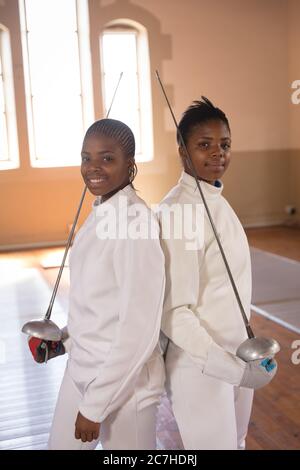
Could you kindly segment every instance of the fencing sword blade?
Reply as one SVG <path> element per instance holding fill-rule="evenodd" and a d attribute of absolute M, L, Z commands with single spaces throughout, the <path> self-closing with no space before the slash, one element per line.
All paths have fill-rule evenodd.
<path fill-rule="evenodd" d="M 114 101 L 116 95 L 122 78 L 123 76 L 123 72 L 120 72 L 119 78 L 116 86 L 114 91 L 110 106 L 106 114 L 106 118 L 108 118 L 110 114 Z"/>

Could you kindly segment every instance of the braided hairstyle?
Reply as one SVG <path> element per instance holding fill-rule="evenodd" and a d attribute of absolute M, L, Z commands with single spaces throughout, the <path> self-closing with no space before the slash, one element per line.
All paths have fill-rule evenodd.
<path fill-rule="evenodd" d="M 178 125 L 180 131 L 183 138 L 185 144 L 187 144 L 188 138 L 194 129 L 197 126 L 212 120 L 219 120 L 223 122 L 227 127 L 230 133 L 229 122 L 224 112 L 220 109 L 214 106 L 210 100 L 203 96 L 201 96 L 201 101 L 196 100 L 185 110 Z M 181 147 L 181 139 L 177 130 L 177 142 Z"/>
<path fill-rule="evenodd" d="M 134 135 L 130 128 L 124 123 L 118 120 L 105 118 L 97 121 L 92 124 L 87 130 L 85 135 L 84 140 L 90 136 L 94 136 L 95 135 L 99 136 L 103 136 L 112 138 L 116 140 L 123 151 L 126 158 L 131 158 L 134 164 L 129 167 L 129 181 L 131 185 L 136 176 L 137 172 L 137 168 L 134 157 L 135 155 L 135 140 Z"/>

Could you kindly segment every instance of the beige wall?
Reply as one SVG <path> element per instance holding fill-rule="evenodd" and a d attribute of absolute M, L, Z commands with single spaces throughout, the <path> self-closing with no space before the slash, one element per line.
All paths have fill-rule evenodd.
<path fill-rule="evenodd" d="M 290 163 L 289 151 L 280 150 L 272 151 L 259 151 L 237 152 L 233 154 L 229 170 L 223 178 L 225 186 L 226 197 L 233 206 L 243 223 L 248 226 L 271 225 L 276 225 L 287 219 L 284 208 L 289 202 L 289 185 Z"/>
<path fill-rule="evenodd" d="M 292 150 L 290 152 L 291 167 L 290 182 L 290 200 L 297 208 L 296 218 L 300 221 L 300 103 L 296 105 L 289 100 L 290 122 L 290 146 Z M 290 85 L 296 80 L 300 80 L 300 29 L 299 25 L 300 17 L 300 4 L 299 0 L 289 0 L 289 81 Z"/>
<path fill-rule="evenodd" d="M 231 122 L 233 137 L 233 155 L 231 167 L 225 177 L 225 194 L 245 224 L 277 223 L 285 219 L 284 206 L 289 203 L 296 203 L 300 211 L 300 196 L 298 184 L 300 174 L 299 155 L 299 108 L 290 106 L 290 82 L 300 77 L 299 65 L 300 47 L 298 20 L 300 2 L 296 0 L 131 0 L 90 0 L 91 42 L 96 119 L 103 115 L 100 93 L 101 84 L 98 42 L 98 35 L 108 21 L 118 18 L 132 18 L 148 28 L 152 71 L 159 68 L 177 117 L 192 100 L 204 94 L 225 110 Z M 17 0 L 6 0 L 0 4 L 0 22 L 9 28 L 13 41 L 13 58 L 21 164 L 20 169 L 0 172 L 0 246 L 65 240 L 68 226 L 72 220 L 83 188 L 78 168 L 35 169 L 30 167 L 26 128 L 23 72 L 19 30 Z M 152 72 L 152 85 L 155 157 L 153 162 L 140 164 L 136 185 L 141 196 L 151 203 L 157 202 L 177 180 L 180 170 L 176 152 L 174 128 Z M 81 221 L 89 211 L 91 199 L 89 196 L 82 214 Z M 287 150 L 294 147 L 293 153 Z"/>
<path fill-rule="evenodd" d="M 300 20 L 300 4 L 299 0 L 289 0 L 289 7 L 288 11 L 289 15 L 289 33 L 288 37 L 289 41 L 289 86 L 296 80 L 300 80 L 300 28 L 299 24 Z M 291 100 L 289 100 L 290 122 L 290 146 L 294 149 L 300 149 L 300 104 L 298 105 L 292 104 Z M 293 92 L 290 89 L 290 94 Z"/>
<path fill-rule="evenodd" d="M 178 116 L 191 101 L 202 94 L 209 97 L 225 110 L 229 117 L 232 125 L 234 149 L 239 151 L 252 150 L 277 149 L 286 148 L 288 144 L 288 134 L 286 123 L 288 117 L 287 100 L 289 91 L 287 87 L 288 77 L 287 33 L 288 29 L 287 2 L 283 0 L 163 0 L 134 0 L 134 4 L 145 5 L 161 20 L 163 32 L 172 37 L 172 58 L 164 63 L 162 70 L 165 82 L 174 87 L 174 109 Z"/>

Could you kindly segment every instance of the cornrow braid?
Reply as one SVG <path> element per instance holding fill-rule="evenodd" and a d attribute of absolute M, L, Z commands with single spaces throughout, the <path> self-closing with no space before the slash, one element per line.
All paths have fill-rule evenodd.
<path fill-rule="evenodd" d="M 133 182 L 137 173 L 137 168 L 134 157 L 135 155 L 135 140 L 134 135 L 130 128 L 124 123 L 118 120 L 105 118 L 97 121 L 92 124 L 87 130 L 85 135 L 84 140 L 90 136 L 96 135 L 100 136 L 104 136 L 113 138 L 117 141 L 124 153 L 126 158 L 132 158 L 132 164 L 129 168 L 129 182 L 134 189 Z"/>
<path fill-rule="evenodd" d="M 229 122 L 224 112 L 220 109 L 214 106 L 212 102 L 207 98 L 201 95 L 201 100 L 196 100 L 185 110 L 179 123 L 178 127 L 186 145 L 187 140 L 193 129 L 197 126 L 207 122 L 211 120 L 219 120 L 224 122 L 230 132 Z M 181 145 L 181 142 L 178 131 L 177 133 L 177 141 L 178 145 Z"/>
<path fill-rule="evenodd" d="M 135 151 L 135 139 L 133 134 L 131 130 L 127 125 L 122 122 L 118 120 L 112 119 L 102 119 L 95 122 L 90 126 L 86 132 L 84 139 L 92 135 L 101 135 L 114 138 L 117 141 L 124 152 L 126 157 L 130 157 L 134 159 Z"/>

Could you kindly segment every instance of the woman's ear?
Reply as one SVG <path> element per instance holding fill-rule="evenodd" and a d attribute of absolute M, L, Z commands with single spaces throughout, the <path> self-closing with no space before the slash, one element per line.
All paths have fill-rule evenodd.
<path fill-rule="evenodd" d="M 185 158 L 185 152 L 182 146 L 179 146 L 178 149 L 179 154 L 183 162 L 184 162 Z"/>
<path fill-rule="evenodd" d="M 189 159 L 187 157 L 186 153 L 184 149 L 182 146 L 178 147 L 178 151 L 181 159 L 182 165 L 185 171 L 187 171 L 191 170 L 191 167 Z"/>
<path fill-rule="evenodd" d="M 128 168 L 129 169 L 134 166 L 134 158 L 130 157 L 129 157 L 127 162 Z"/>
<path fill-rule="evenodd" d="M 179 146 L 178 149 L 179 154 L 182 162 L 182 164 L 185 170 L 190 168 L 189 162 L 184 149 L 183 146 Z"/>
<path fill-rule="evenodd" d="M 137 173 L 137 168 L 136 166 L 134 157 L 130 157 L 129 159 L 128 157 L 128 166 L 129 182 L 132 183 Z"/>

